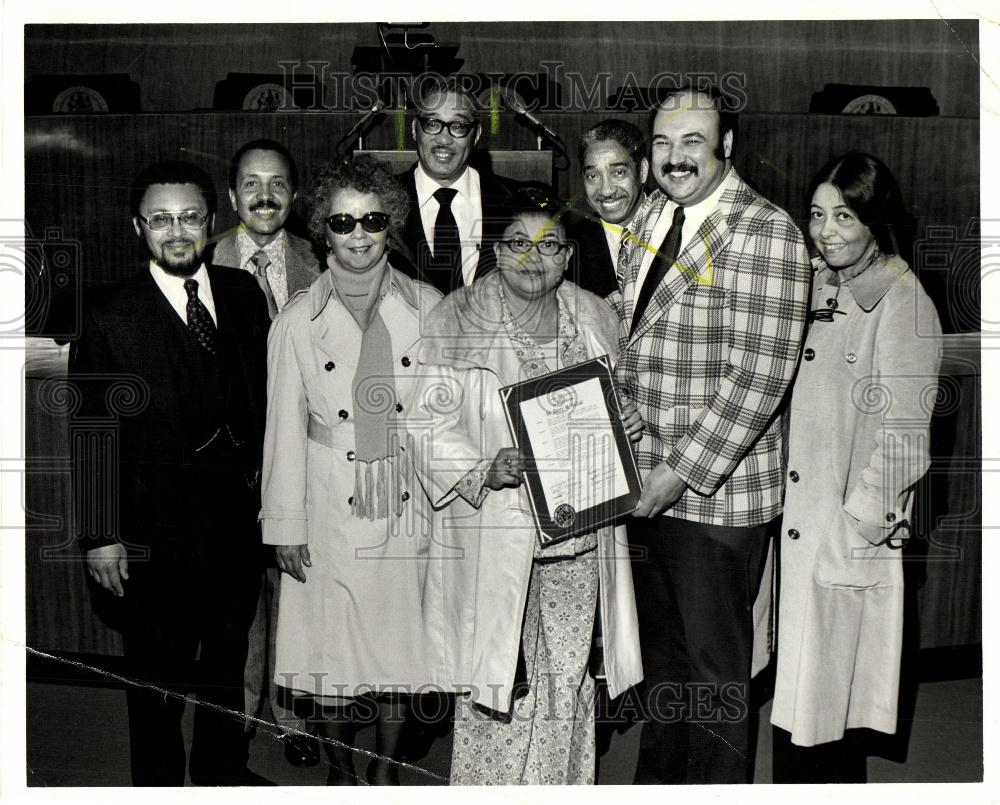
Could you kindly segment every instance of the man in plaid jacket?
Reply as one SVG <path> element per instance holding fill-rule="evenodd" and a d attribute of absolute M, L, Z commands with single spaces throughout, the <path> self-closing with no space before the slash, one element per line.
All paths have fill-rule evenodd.
<path fill-rule="evenodd" d="M 648 708 L 640 773 L 666 782 L 747 783 L 750 766 L 746 717 L 753 634 L 751 610 L 760 581 L 772 526 L 780 514 L 784 480 L 782 403 L 796 369 L 806 320 L 811 270 L 802 236 L 788 215 L 743 183 L 731 164 L 735 116 L 725 110 L 718 93 L 684 88 L 662 101 L 653 117 L 650 162 L 657 186 L 630 224 L 619 260 L 622 287 L 608 299 L 619 313 L 621 355 L 617 369 L 618 382 L 635 401 L 647 425 L 637 452 L 645 487 L 630 527 Z"/>

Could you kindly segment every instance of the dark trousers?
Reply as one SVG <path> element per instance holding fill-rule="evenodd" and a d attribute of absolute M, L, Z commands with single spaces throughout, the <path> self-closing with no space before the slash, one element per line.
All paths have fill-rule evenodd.
<path fill-rule="evenodd" d="M 128 611 L 124 648 L 132 683 L 126 689 L 130 736 L 131 769 L 134 786 L 184 786 L 185 776 L 185 754 L 181 723 L 186 696 L 197 696 L 190 764 L 191 782 L 204 785 L 224 785 L 236 783 L 246 768 L 248 748 L 244 733 L 244 696 L 243 673 L 247 655 L 247 634 L 254 612 L 261 571 L 225 552 L 206 556 L 173 545 L 171 561 L 161 561 L 167 548 L 154 546 L 147 562 L 131 562 L 124 603 Z M 190 562 L 177 561 L 186 555 Z"/>
<path fill-rule="evenodd" d="M 646 720 L 643 732 L 638 781 L 677 783 L 746 783 L 751 769 L 747 715 L 753 638 L 752 607 L 760 582 L 771 526 L 747 528 L 719 527 L 663 516 L 648 520 L 636 520 L 628 525 L 645 677 L 643 696 Z"/>

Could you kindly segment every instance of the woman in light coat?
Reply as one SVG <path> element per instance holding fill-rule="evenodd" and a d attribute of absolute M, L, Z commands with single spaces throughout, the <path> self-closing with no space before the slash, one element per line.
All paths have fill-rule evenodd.
<path fill-rule="evenodd" d="M 902 635 L 903 591 L 901 548 L 909 533 L 914 486 L 929 467 L 929 425 L 935 402 L 942 333 L 933 304 L 898 252 L 905 218 L 897 184 L 884 164 L 870 155 L 851 153 L 829 162 L 812 181 L 809 232 L 817 252 L 809 330 L 791 401 L 787 486 L 780 540 L 776 682 L 771 721 L 775 727 L 775 782 L 853 781 L 863 778 L 865 759 L 851 730 L 868 728 L 888 733 L 895 732 Z"/>
<path fill-rule="evenodd" d="M 383 693 L 388 689 L 414 690 L 429 681 L 428 648 L 422 636 L 422 606 L 426 554 L 431 535 L 429 505 L 414 477 L 406 451 L 405 412 L 413 405 L 421 321 L 441 298 L 439 292 L 392 269 L 387 259 L 387 236 L 400 231 L 407 215 L 407 193 L 386 168 L 365 157 L 350 163 L 330 163 L 319 170 L 309 194 L 311 234 L 326 246 L 328 268 L 308 290 L 292 298 L 272 324 L 268 348 L 268 404 L 264 454 L 262 526 L 264 543 L 274 545 L 282 576 L 277 632 L 276 682 L 298 694 L 310 727 L 327 739 L 331 785 L 356 783 L 351 747 L 361 712 L 376 713 L 376 752 L 381 757 L 397 757 L 406 700 Z M 376 759 L 368 770 L 369 783 L 398 784 L 397 764 Z"/>
<path fill-rule="evenodd" d="M 530 188 L 516 193 L 509 205 L 511 220 L 497 249 L 498 270 L 447 297 L 427 319 L 420 355 L 424 387 L 415 415 L 422 420 L 425 434 L 418 474 L 438 513 L 424 614 L 431 636 L 428 642 L 445 648 L 436 673 L 464 694 L 457 707 L 451 773 L 452 784 L 566 784 L 594 782 L 594 681 L 588 671 L 595 612 L 600 611 L 607 682 L 612 698 L 642 679 L 636 615 L 624 528 L 609 528 L 542 549 L 521 480 L 521 455 L 514 449 L 498 393 L 500 387 L 599 356 L 616 354 L 617 321 L 605 301 L 562 279 L 571 250 L 559 219 L 560 205 L 546 194 Z M 630 405 L 625 421 L 631 437 L 639 438 L 643 423 Z"/>

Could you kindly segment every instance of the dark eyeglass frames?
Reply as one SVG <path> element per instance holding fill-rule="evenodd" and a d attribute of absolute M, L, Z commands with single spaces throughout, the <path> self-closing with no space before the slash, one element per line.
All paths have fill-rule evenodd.
<path fill-rule="evenodd" d="M 557 255 L 570 245 L 568 244 L 553 240 L 548 240 L 534 241 L 522 238 L 516 238 L 508 240 L 502 240 L 498 241 L 514 253 L 523 255 L 529 253 L 533 246 L 541 255 L 549 257 Z"/>
<path fill-rule="evenodd" d="M 446 122 L 436 118 L 424 117 L 417 117 L 418 122 L 423 133 L 430 135 L 436 135 L 446 128 L 452 137 L 460 139 L 467 137 L 477 125 L 476 121 L 471 122 L 458 120 L 454 121 Z"/>
<path fill-rule="evenodd" d="M 371 211 L 360 218 L 356 218 L 350 214 L 344 213 L 337 214 L 326 218 L 325 222 L 334 234 L 349 235 L 354 231 L 359 222 L 365 232 L 372 234 L 385 231 L 391 218 L 387 213 Z"/>

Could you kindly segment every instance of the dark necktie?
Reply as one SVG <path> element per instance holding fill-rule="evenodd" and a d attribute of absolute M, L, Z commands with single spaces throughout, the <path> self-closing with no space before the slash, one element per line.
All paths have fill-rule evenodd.
<path fill-rule="evenodd" d="M 251 260 L 256 267 L 255 276 L 266 297 L 270 316 L 272 320 L 278 313 L 276 302 L 267 277 L 266 271 L 267 267 L 271 265 L 271 260 L 263 249 L 256 251 Z"/>
<path fill-rule="evenodd" d="M 458 228 L 451 205 L 458 192 L 451 188 L 439 188 L 433 195 L 439 206 L 434 228 L 433 267 L 443 281 L 443 272 L 449 272 L 451 289 L 459 287 L 463 284 L 461 273 L 461 246 Z"/>
<path fill-rule="evenodd" d="M 208 310 L 198 297 L 198 281 L 193 279 L 186 279 L 183 284 L 188 297 L 186 309 L 188 328 L 195 336 L 202 347 L 212 354 L 216 353 L 216 338 L 217 334 L 216 327 Z"/>
<path fill-rule="evenodd" d="M 683 206 L 677 206 L 674 212 L 671 225 L 650 266 L 636 301 L 632 318 L 630 334 L 634 332 L 644 313 L 653 295 L 676 260 L 679 254 L 684 216 L 684 210 Z"/>

